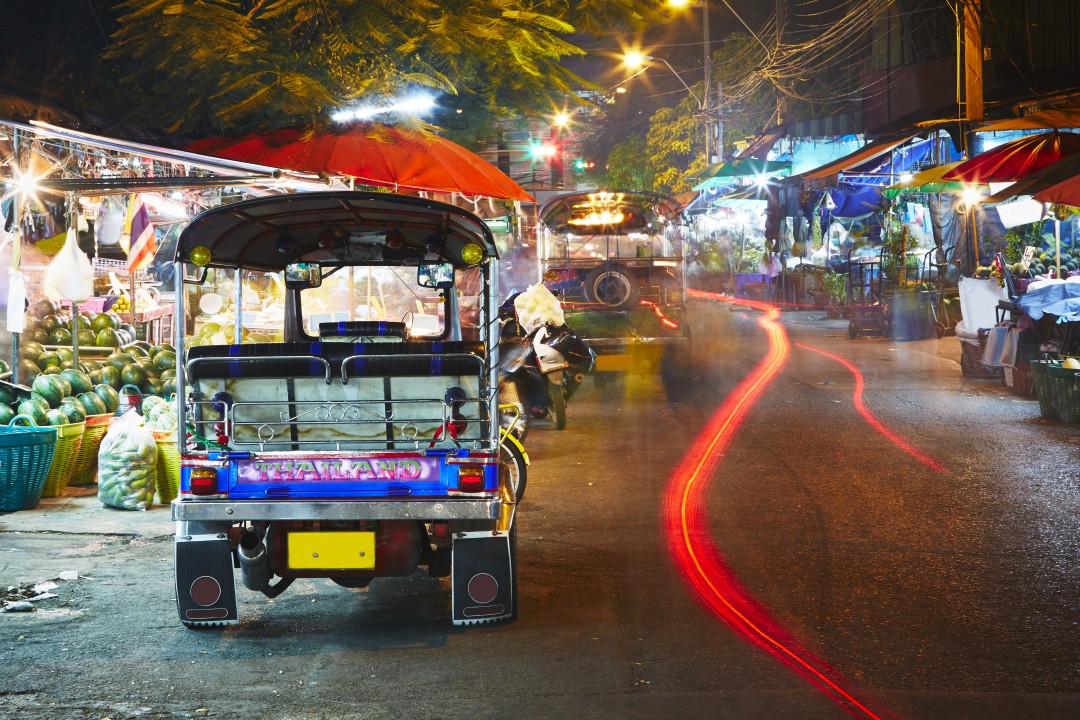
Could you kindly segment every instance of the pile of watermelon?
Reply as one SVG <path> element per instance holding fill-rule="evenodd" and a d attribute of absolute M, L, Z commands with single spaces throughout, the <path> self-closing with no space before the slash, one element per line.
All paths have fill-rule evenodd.
<path fill-rule="evenodd" d="M 167 344 L 155 346 L 140 342 L 114 352 L 105 358 L 81 360 L 76 368 L 71 348 L 61 347 L 53 351 L 34 341 L 20 342 L 19 379 L 26 387 L 0 383 L 0 423 L 6 423 L 16 414 L 28 414 L 40 425 L 56 425 L 85 420 L 86 415 L 114 413 L 119 405 L 119 390 L 125 385 L 136 385 L 143 395 L 170 395 L 175 393 L 176 354 L 172 346 Z"/>
<path fill-rule="evenodd" d="M 0 385 L 0 424 L 6 424 L 17 414 L 28 415 L 39 425 L 60 425 L 82 422 L 90 415 L 114 413 L 119 405 L 119 396 L 116 389 L 104 383 L 95 383 L 88 374 L 73 368 L 67 368 L 54 373 L 40 374 L 33 380 L 28 393 L 23 387 L 4 383 Z"/>
<path fill-rule="evenodd" d="M 27 313 L 26 323 L 21 339 L 45 345 L 68 346 L 73 345 L 73 336 L 77 336 L 80 347 L 120 347 L 136 340 L 136 328 L 128 323 L 124 323 L 120 315 L 113 312 L 104 312 L 92 315 L 80 314 L 76 319 L 51 300 L 41 299 L 32 304 Z"/>

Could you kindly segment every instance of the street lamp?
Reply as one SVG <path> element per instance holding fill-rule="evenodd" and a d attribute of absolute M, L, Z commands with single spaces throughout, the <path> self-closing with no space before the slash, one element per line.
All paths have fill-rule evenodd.
<path fill-rule="evenodd" d="M 643 54 L 634 50 L 624 53 L 623 62 L 629 69 L 636 69 L 644 67 L 648 62 L 658 61 L 664 64 L 679 81 L 698 105 L 705 127 L 705 152 L 707 162 L 712 162 L 711 150 L 712 146 L 711 130 L 707 114 L 707 84 L 704 97 L 699 97 L 670 63 L 666 59 Z"/>
<path fill-rule="evenodd" d="M 703 67 L 704 71 L 703 100 L 699 102 L 704 115 L 705 131 L 705 151 L 707 164 L 713 162 L 712 150 L 713 140 L 713 134 L 707 114 L 712 75 L 709 17 L 708 3 L 702 2 L 700 6 L 702 14 Z M 668 0 L 668 6 L 677 9 L 693 7 L 693 3 L 688 0 Z M 717 139 L 717 155 L 722 157 L 723 143 L 722 130 L 720 135 Z"/>

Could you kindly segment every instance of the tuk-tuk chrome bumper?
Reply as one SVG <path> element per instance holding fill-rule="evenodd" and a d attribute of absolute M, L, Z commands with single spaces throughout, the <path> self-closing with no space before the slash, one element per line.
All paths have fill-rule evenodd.
<path fill-rule="evenodd" d="M 180 498 L 171 502 L 171 520 L 183 522 L 224 522 L 306 520 L 340 521 L 345 520 L 498 520 L 504 509 L 504 502 L 497 498 L 421 500 L 317 500 L 309 501 L 287 500 L 228 500 Z"/>

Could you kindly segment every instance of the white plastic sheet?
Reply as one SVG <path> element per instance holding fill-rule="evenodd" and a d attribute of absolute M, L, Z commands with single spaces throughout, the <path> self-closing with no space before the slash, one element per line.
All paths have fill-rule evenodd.
<path fill-rule="evenodd" d="M 993 327 L 996 323 L 996 310 L 999 300 L 1006 299 L 1007 295 L 1005 289 L 999 285 L 996 279 L 961 278 L 959 282 L 959 296 L 962 318 L 957 329 L 958 333 L 962 330 L 975 335 L 978 330 Z"/>

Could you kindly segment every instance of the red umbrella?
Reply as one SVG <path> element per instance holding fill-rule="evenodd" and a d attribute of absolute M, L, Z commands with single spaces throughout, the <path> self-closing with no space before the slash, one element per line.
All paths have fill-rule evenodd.
<path fill-rule="evenodd" d="M 1080 175 L 1076 175 L 1034 194 L 1034 199 L 1042 202 L 1053 203 L 1057 203 L 1076 207 L 1080 207 Z"/>
<path fill-rule="evenodd" d="M 1031 135 L 1003 144 L 965 161 L 943 176 L 943 180 L 970 183 L 1007 182 L 1019 180 L 1072 154 L 1080 152 L 1080 134 L 1053 132 Z"/>
<path fill-rule="evenodd" d="M 438 136 L 407 133 L 397 128 L 375 123 L 353 124 L 340 130 L 325 130 L 312 133 L 301 128 L 288 128 L 234 138 L 214 138 L 198 141 L 185 147 L 187 151 L 293 171 L 335 174 L 353 177 L 363 184 L 390 187 L 396 190 L 450 193 L 506 199 L 533 201 L 533 197 L 506 175 L 481 157 L 459 145 Z"/>

